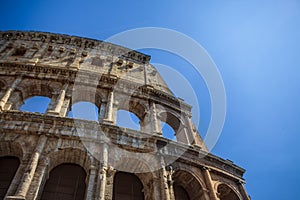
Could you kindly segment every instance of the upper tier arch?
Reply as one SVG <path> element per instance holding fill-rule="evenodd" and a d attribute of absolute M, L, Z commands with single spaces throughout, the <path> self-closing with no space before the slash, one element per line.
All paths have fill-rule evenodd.
<path fill-rule="evenodd" d="M 0 63 L 2 59 L 7 59 L 14 62 L 23 63 L 33 63 L 37 65 L 41 64 L 56 67 L 62 67 L 92 71 L 103 74 L 113 75 L 128 81 L 135 82 L 141 85 L 147 85 L 173 96 L 171 91 L 153 65 L 149 64 L 150 56 L 141 53 L 133 50 L 103 41 L 66 35 L 40 32 L 1 31 L 0 34 Z"/>
<path fill-rule="evenodd" d="M 39 32 L 6 31 L 0 33 L 0 77 L 10 78 L 15 80 L 4 80 L 1 89 L 1 95 L 0 110 L 18 110 L 26 99 L 33 96 L 45 96 L 51 99 L 45 114 L 65 117 L 75 103 L 82 101 L 93 103 L 98 109 L 98 122 L 115 124 L 117 111 L 121 109 L 133 112 L 139 118 L 142 132 L 162 136 L 160 121 L 166 122 L 175 130 L 178 141 L 186 144 L 201 146 L 202 149 L 206 149 L 200 138 L 190 123 L 191 113 L 191 107 L 182 100 L 175 97 L 154 66 L 149 63 L 151 57 L 137 51 L 102 41 L 65 35 Z"/>

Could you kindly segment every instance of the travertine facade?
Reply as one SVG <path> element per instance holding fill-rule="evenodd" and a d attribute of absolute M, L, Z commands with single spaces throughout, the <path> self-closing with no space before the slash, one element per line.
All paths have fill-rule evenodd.
<path fill-rule="evenodd" d="M 244 182 L 242 177 L 244 170 L 231 162 L 207 153 L 207 149 L 191 121 L 191 107 L 182 100 L 175 98 L 154 67 L 149 63 L 150 57 L 141 53 L 108 43 L 89 39 L 48 33 L 8 31 L 0 33 L 0 159 L 0 173 L 6 173 L 8 162 L 15 162 L 16 170 L 9 180 L 4 180 L 7 186 L 0 188 L 4 199 L 128 199 L 152 199 L 179 200 L 183 199 L 200 200 L 245 200 L 249 199 L 243 186 Z M 72 105 L 82 101 L 94 103 L 98 109 L 98 121 L 69 118 L 68 113 Z M 34 96 L 45 96 L 51 99 L 45 114 L 20 111 L 20 107 L 24 104 L 25 100 Z M 140 131 L 133 130 L 116 126 L 118 110 L 126 110 L 135 114 L 140 119 Z M 162 136 L 161 121 L 169 124 L 176 132 L 176 141 L 172 141 Z"/>

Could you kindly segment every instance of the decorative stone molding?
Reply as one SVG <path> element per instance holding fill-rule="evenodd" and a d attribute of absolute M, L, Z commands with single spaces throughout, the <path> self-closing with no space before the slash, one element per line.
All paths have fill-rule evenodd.
<path fill-rule="evenodd" d="M 5 199 L 39 199 L 52 169 L 64 163 L 72 163 L 81 166 L 86 174 L 85 184 L 86 188 L 85 199 L 94 199 L 109 200 L 113 198 L 114 181 L 115 173 L 123 169 L 134 170 L 142 169 L 147 171 L 136 173 L 143 185 L 145 200 L 164 199 L 174 200 L 176 195 L 175 188 L 180 185 L 186 190 L 194 192 L 193 199 L 207 200 L 212 199 L 217 200 L 216 190 L 213 186 L 215 180 L 221 180 L 235 185 L 236 191 L 244 199 L 249 200 L 242 184 L 236 182 L 244 182 L 243 177 L 245 170 L 228 161 L 207 152 L 205 145 L 195 127 L 190 120 L 191 116 L 191 107 L 181 99 L 174 96 L 169 88 L 165 85 L 156 69 L 149 63 L 150 56 L 122 47 L 109 43 L 97 40 L 57 34 L 38 32 L 6 31 L 0 33 L 0 155 L 9 156 L 17 156 L 22 162 Z M 73 105 L 81 100 L 93 103 L 99 110 L 98 121 L 92 121 L 67 117 L 67 113 Z M 48 96 L 51 100 L 45 114 L 20 111 L 19 109 L 26 99 L 35 95 Z M 140 120 L 141 130 L 137 131 L 116 126 L 116 113 L 118 109 L 125 109 L 136 114 Z M 176 142 L 163 137 L 160 122 L 165 121 L 176 129 L 176 135 L 180 137 Z M 127 156 L 127 153 L 137 153 L 141 155 L 139 159 Z M 190 187 L 189 177 L 199 189 Z M 153 168 L 154 164 L 161 167 L 159 169 Z M 124 168 L 118 168 L 122 163 Z"/>

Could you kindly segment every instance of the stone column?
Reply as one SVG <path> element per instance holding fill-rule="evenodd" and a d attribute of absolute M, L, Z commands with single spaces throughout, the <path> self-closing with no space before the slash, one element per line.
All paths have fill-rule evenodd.
<path fill-rule="evenodd" d="M 174 188 L 173 187 L 174 182 L 173 179 L 170 183 L 169 181 L 170 187 L 169 191 L 170 189 L 170 198 L 171 200 L 175 200 Z"/>
<path fill-rule="evenodd" d="M 5 93 L 3 97 L 1 98 L 0 103 L 0 111 L 4 110 L 5 105 L 9 99 L 12 93 L 18 84 L 21 82 L 22 78 L 23 77 L 18 77 L 8 89 Z"/>
<path fill-rule="evenodd" d="M 109 123 L 113 123 L 113 118 L 112 120 L 113 115 L 113 111 L 114 99 L 114 91 L 109 91 L 107 105 L 106 104 L 106 109 L 104 121 L 108 122 Z"/>
<path fill-rule="evenodd" d="M 243 198 L 243 199 L 248 200 L 250 200 L 250 198 L 246 191 L 244 186 L 244 182 L 240 181 L 238 181 L 238 184 L 237 182 L 239 189 L 240 193 Z"/>
<path fill-rule="evenodd" d="M 104 200 L 105 198 L 105 191 L 107 170 L 108 158 L 108 147 L 106 143 L 103 143 L 102 146 L 102 159 L 101 157 L 102 162 L 100 162 L 98 177 L 99 182 L 100 186 L 99 191 L 99 195 L 98 200 Z"/>
<path fill-rule="evenodd" d="M 67 88 L 68 88 L 68 83 L 67 83 L 63 86 L 62 90 L 61 90 L 56 102 L 55 108 L 53 110 L 49 110 L 48 113 L 48 114 L 59 115 L 60 115 L 60 112 L 64 102 Z"/>
<path fill-rule="evenodd" d="M 49 158 L 47 157 L 42 165 L 38 166 L 37 172 L 38 170 L 39 176 L 37 177 L 37 181 L 35 186 L 34 187 L 33 199 L 39 199 L 42 193 L 42 189 L 44 188 L 44 185 L 46 181 L 47 177 L 47 171 L 49 164 Z"/>
<path fill-rule="evenodd" d="M 168 180 L 169 188 L 170 198 L 171 200 L 175 200 L 175 197 L 173 185 L 174 184 L 173 177 L 174 170 L 171 168 L 170 169 L 168 172 Z"/>
<path fill-rule="evenodd" d="M 188 132 L 188 137 L 191 144 L 198 144 L 196 140 L 195 134 L 193 128 L 193 126 L 191 120 L 191 116 L 185 113 L 184 116 L 184 118 L 186 122 L 186 128 Z"/>
<path fill-rule="evenodd" d="M 211 200 L 219 200 L 219 198 L 217 196 L 216 192 L 214 190 L 212 181 L 210 173 L 210 169 L 207 167 L 203 167 L 202 169 L 204 177 L 207 187 L 209 191 L 209 195 Z"/>
<path fill-rule="evenodd" d="M 17 190 L 14 196 L 15 197 L 7 197 L 7 199 L 25 199 L 27 193 L 29 188 L 35 172 L 39 161 L 40 156 L 42 152 L 47 141 L 47 137 L 45 135 L 41 135 L 39 138 L 39 140 L 36 148 L 31 158 L 29 164 L 28 162 L 27 168 L 24 174 Z"/>
<path fill-rule="evenodd" d="M 86 195 L 85 199 L 89 200 L 93 199 L 94 188 L 95 180 L 96 173 L 96 169 L 94 165 L 91 165 L 89 170 L 88 183 L 86 194 L 85 197 Z"/>
<path fill-rule="evenodd" d="M 163 199 L 168 200 L 170 200 L 170 193 L 168 183 L 168 174 L 166 170 L 165 164 L 163 156 L 160 157 L 161 161 L 161 178 L 162 178 L 161 182 L 163 194 Z"/>
<path fill-rule="evenodd" d="M 113 197 L 113 191 L 114 179 L 115 173 L 118 171 L 112 167 L 108 167 L 106 173 L 106 182 L 105 195 L 105 199 L 112 199 Z"/>
<path fill-rule="evenodd" d="M 160 123 L 157 118 L 156 105 L 153 101 L 150 101 L 150 112 L 151 124 L 152 134 L 157 134 L 162 135 L 161 131 L 161 127 Z"/>
<path fill-rule="evenodd" d="M 153 193 L 152 198 L 153 196 L 154 200 L 160 200 L 162 199 L 161 184 L 161 179 L 159 177 L 155 176 L 154 178 L 153 176 L 153 191 L 148 191 Z"/>
<path fill-rule="evenodd" d="M 144 119 L 140 120 L 140 128 L 142 132 L 145 132 L 151 134 L 151 130 L 152 132 L 151 128 L 152 124 L 151 123 L 151 118 L 149 110 L 148 112 L 147 110 L 144 116 Z"/>

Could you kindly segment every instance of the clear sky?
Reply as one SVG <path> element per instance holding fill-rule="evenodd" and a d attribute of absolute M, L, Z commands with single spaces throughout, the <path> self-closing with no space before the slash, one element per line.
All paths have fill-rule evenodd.
<path fill-rule="evenodd" d="M 260 0 L 244 1 L 231 0 L 221 1 L 212 0 L 208 1 L 170 1 L 164 0 L 140 1 L 97 1 L 59 1 L 55 0 L 43 1 L 21 1 L 1 0 L 0 25 L 0 30 L 34 30 L 68 34 L 81 36 L 104 40 L 112 35 L 129 29 L 149 26 L 168 28 L 184 33 L 198 42 L 206 49 L 220 70 L 225 86 L 227 98 L 227 113 L 225 125 L 222 134 L 213 150 L 214 154 L 233 161 L 247 170 L 245 175 L 247 191 L 254 200 L 267 200 L 299 199 L 300 163 L 300 126 L 300 64 L 300 1 L 295 0 L 269 1 Z M 186 74 L 187 79 L 191 78 L 192 87 L 197 90 L 197 97 L 200 103 L 200 123 L 199 130 L 204 135 L 210 119 L 210 103 L 207 90 L 204 86 L 194 85 L 191 75 Z M 152 57 L 152 62 L 168 65 L 182 72 L 187 63 L 165 52 L 148 50 Z M 176 95 L 185 97 L 178 91 Z"/>

